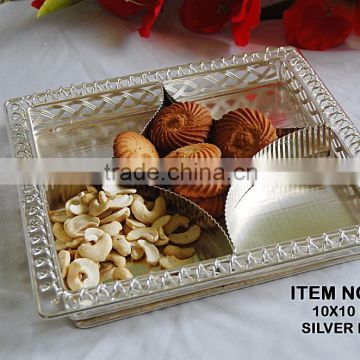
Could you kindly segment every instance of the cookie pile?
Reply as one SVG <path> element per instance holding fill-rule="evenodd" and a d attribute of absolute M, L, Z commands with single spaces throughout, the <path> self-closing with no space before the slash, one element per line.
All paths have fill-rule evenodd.
<path fill-rule="evenodd" d="M 250 158 L 263 148 L 277 139 L 276 130 L 269 119 L 261 112 L 247 108 L 240 108 L 225 114 L 219 121 L 213 121 L 210 111 L 199 103 L 187 101 L 175 103 L 165 108 L 156 115 L 150 125 L 148 135 L 149 139 L 139 134 L 126 131 L 117 135 L 114 144 L 114 157 L 155 158 L 206 159 L 229 158 Z M 227 186 L 221 183 L 209 183 L 205 183 L 193 185 L 177 185 L 172 189 L 177 193 L 189 199 L 216 218 L 223 216 L 224 211 Z"/>

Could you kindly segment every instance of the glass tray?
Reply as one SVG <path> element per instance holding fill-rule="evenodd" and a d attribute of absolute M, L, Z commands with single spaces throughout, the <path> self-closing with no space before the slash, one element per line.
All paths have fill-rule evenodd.
<path fill-rule="evenodd" d="M 45 157 L 111 157 L 114 134 L 122 130 L 129 129 L 140 132 L 162 103 L 162 85 L 176 101 L 193 100 L 200 102 L 210 110 L 215 120 L 219 119 L 223 113 L 242 106 L 257 108 L 268 116 L 277 128 L 283 129 L 327 124 L 337 137 L 337 153 L 344 157 L 358 157 L 360 153 L 360 134 L 303 57 L 294 48 L 285 47 L 201 62 L 53 90 L 7 101 L 5 107 L 8 123 L 8 130 L 14 158 Z M 240 251 L 215 259 L 208 260 L 170 271 L 160 271 L 137 277 L 132 280 L 115 282 L 79 291 L 70 291 L 63 288 L 58 269 L 56 254 L 47 213 L 48 205 L 45 190 L 42 186 L 18 186 L 32 284 L 40 315 L 46 318 L 67 316 L 78 326 L 84 328 L 199 298 L 354 259 L 360 258 L 360 229 L 357 223 L 342 229 L 335 229 L 331 227 L 320 235 L 311 233 L 297 240 L 292 239 L 291 235 L 283 242 Z"/>

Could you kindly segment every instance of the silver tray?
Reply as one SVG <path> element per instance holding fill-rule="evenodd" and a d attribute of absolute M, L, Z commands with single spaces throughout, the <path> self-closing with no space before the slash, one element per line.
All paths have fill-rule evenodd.
<path fill-rule="evenodd" d="M 358 157 L 360 153 L 360 134 L 303 57 L 293 48 L 287 47 L 211 60 L 117 78 L 67 87 L 10 100 L 6 102 L 5 109 L 8 120 L 8 130 L 14 158 L 45 157 L 111 157 L 113 137 L 119 130 L 130 129 L 140 132 L 162 103 L 162 85 L 176 101 L 195 100 L 208 107 L 215 119 L 219 119 L 223 113 L 242 106 L 255 107 L 270 117 L 276 127 L 282 129 L 327 124 L 338 139 L 337 146 L 346 157 Z M 342 229 L 331 228 L 319 235 L 310 233 L 296 241 L 290 237 L 285 241 L 233 253 L 219 258 L 204 261 L 171 271 L 160 271 L 137 277 L 130 281 L 116 282 L 78 291 L 70 291 L 63 288 L 57 267 L 56 254 L 47 214 L 48 205 L 45 190 L 42 186 L 19 186 L 19 196 L 32 284 L 40 315 L 47 318 L 67 316 L 79 327 L 88 327 L 195 299 L 358 258 L 360 257 L 360 229 L 357 223 Z"/>

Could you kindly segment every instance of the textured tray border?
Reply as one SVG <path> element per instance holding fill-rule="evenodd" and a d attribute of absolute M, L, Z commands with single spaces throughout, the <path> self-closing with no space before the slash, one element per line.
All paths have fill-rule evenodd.
<path fill-rule="evenodd" d="M 358 226 L 323 235 L 266 248 L 256 249 L 249 252 L 235 254 L 222 258 L 216 259 L 169 272 L 161 272 L 141 277 L 125 282 L 117 282 L 107 285 L 100 285 L 92 289 L 85 289 L 78 292 L 64 291 L 59 284 L 55 260 L 50 250 L 48 229 L 46 227 L 46 207 L 43 188 L 34 186 L 20 186 L 19 194 L 23 216 L 27 221 L 24 226 L 29 257 L 29 263 L 33 287 L 37 300 L 39 312 L 44 317 L 62 316 L 93 308 L 116 303 L 120 306 L 136 305 L 136 300 L 148 295 L 169 292 L 184 293 L 188 291 L 196 291 L 204 281 L 210 286 L 209 281 L 221 281 L 230 276 L 260 268 L 270 267 L 276 264 L 294 261 L 308 257 L 310 262 L 313 255 L 324 255 L 342 249 L 350 249 L 359 245 L 359 234 L 360 230 Z M 279 60 L 288 62 L 295 71 L 295 75 L 306 87 L 309 94 L 335 133 L 350 156 L 356 157 L 360 155 L 360 136 L 357 130 L 304 58 L 293 48 L 285 47 L 201 62 L 196 64 L 190 64 L 117 78 L 72 86 L 58 89 L 10 100 L 5 103 L 5 110 L 8 121 L 8 132 L 14 157 L 23 158 L 35 156 L 28 111 L 30 107 L 53 101 L 57 101 L 75 98 L 79 96 L 138 86 L 171 80 L 185 76 L 244 65 L 249 65 L 270 60 Z"/>

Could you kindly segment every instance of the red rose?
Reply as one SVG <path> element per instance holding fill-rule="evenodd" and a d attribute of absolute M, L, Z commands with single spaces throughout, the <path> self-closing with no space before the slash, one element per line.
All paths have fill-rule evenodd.
<path fill-rule="evenodd" d="M 43 5 L 46 0 L 35 0 L 30 4 L 35 8 L 40 9 L 42 5 Z"/>
<path fill-rule="evenodd" d="M 138 0 L 134 1 L 130 0 L 98 0 L 99 3 L 105 8 L 116 15 L 120 17 L 127 17 L 141 11 L 147 10 L 143 18 L 141 27 L 139 30 L 140 35 L 144 37 L 149 37 L 152 27 L 160 13 L 165 0 L 157 0 L 153 1 L 149 0 Z"/>
<path fill-rule="evenodd" d="M 297 46 L 301 48 L 313 50 L 325 50 L 329 48 L 337 46 L 344 42 L 352 30 L 359 31 L 360 11 L 360 1 L 356 0 L 351 3 L 345 2 L 334 2 L 326 0 L 297 0 L 294 5 L 284 12 L 284 24 L 286 37 L 289 44 Z"/>
<path fill-rule="evenodd" d="M 249 41 L 250 35 L 250 30 L 254 29 L 259 24 L 260 10 L 260 0 L 185 0 L 180 9 L 180 17 L 182 22 L 185 27 L 192 31 L 203 33 L 213 33 L 222 29 L 226 23 L 231 22 L 233 35 L 236 44 L 242 46 L 246 45 Z"/>

